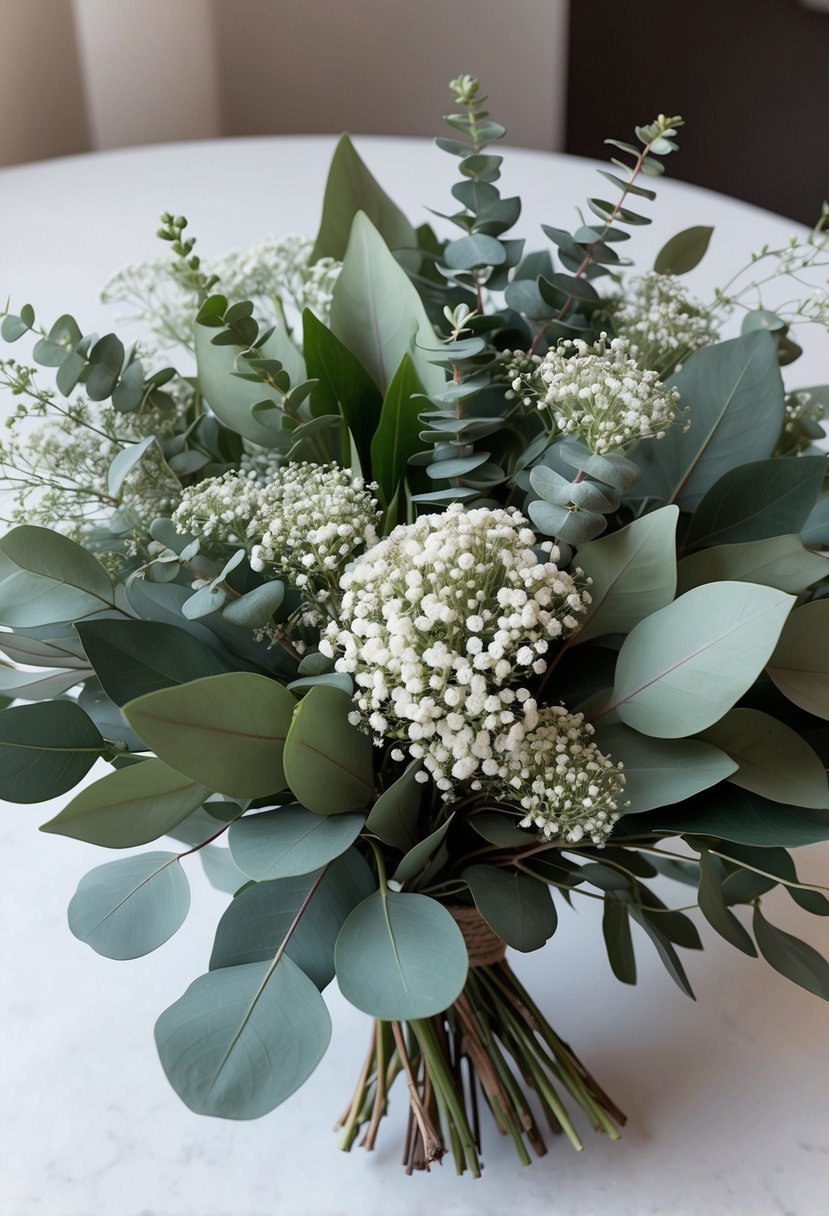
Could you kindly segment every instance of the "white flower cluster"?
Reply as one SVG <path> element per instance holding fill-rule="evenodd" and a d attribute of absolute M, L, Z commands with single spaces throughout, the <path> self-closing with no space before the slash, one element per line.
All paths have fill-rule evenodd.
<path fill-rule="evenodd" d="M 336 670 L 353 675 L 357 691 L 352 721 L 371 731 L 377 739 L 398 738 L 411 757 L 420 759 L 446 798 L 461 783 L 530 800 L 519 804 L 540 823 L 544 815 L 540 802 L 531 801 L 537 779 L 553 790 L 551 772 L 561 765 L 551 755 L 550 710 L 540 711 L 528 688 L 515 685 L 524 677 L 544 673 L 550 644 L 576 630 L 590 599 L 576 577 L 557 568 L 558 551 L 548 543 L 543 561 L 533 548 L 535 537 L 518 512 L 482 507 L 465 512 L 460 504 L 452 504 L 445 513 L 420 517 L 414 524 L 398 526 L 391 535 L 358 558 L 341 577 L 343 593 L 337 621 L 328 624 L 319 649 L 336 660 Z M 550 833 L 578 831 L 575 791 L 582 800 L 582 830 L 600 836 L 612 822 L 607 782 L 598 780 L 603 758 L 587 747 L 583 779 L 561 778 L 572 792 L 565 797 L 556 784 L 546 819 Z M 568 753 L 574 765 L 579 754 L 570 740 Z M 403 747 L 392 753 L 402 760 Z"/>
<path fill-rule="evenodd" d="M 672 275 L 649 272 L 630 281 L 624 297 L 614 311 L 614 325 L 619 336 L 629 339 L 629 352 L 640 366 L 651 369 L 662 377 L 666 376 L 696 350 L 719 341 L 719 332 L 709 312 L 689 295 L 679 279 Z"/>
<path fill-rule="evenodd" d="M 306 306 L 327 324 L 334 285 L 342 264 L 328 257 L 309 264 L 314 241 L 306 236 L 289 235 L 284 237 L 267 236 L 246 250 L 231 252 L 216 260 L 203 259 L 201 271 L 219 277 L 215 290 L 235 300 L 253 300 L 257 317 L 263 325 L 287 321 L 295 326 Z M 163 257 L 144 262 L 127 265 L 108 281 L 100 293 L 103 302 L 127 305 L 126 318 L 142 325 L 142 346 L 162 352 L 175 347 L 193 348 L 193 324 L 199 305 L 197 292 L 179 260 Z"/>
<path fill-rule="evenodd" d="M 622 768 L 601 752 L 592 738 L 594 730 L 581 713 L 572 714 L 559 705 L 540 709 L 536 726 L 503 755 L 496 778 L 488 786 L 503 802 L 512 803 L 525 812 L 521 827 L 536 827 L 547 839 L 561 835 L 568 843 L 576 843 L 586 837 L 601 845 L 620 814 L 618 798 L 626 783 Z"/>
<path fill-rule="evenodd" d="M 325 618 L 319 610 L 337 590 L 341 571 L 359 550 L 377 543 L 378 506 L 362 479 L 337 466 L 296 463 L 277 470 L 265 486 L 253 477 L 230 472 L 187 489 L 172 519 L 179 530 L 205 540 L 250 546 L 250 565 L 255 571 L 274 576 L 284 574 L 292 585 L 304 593 L 308 607 L 304 620 L 318 623 Z"/>
<path fill-rule="evenodd" d="M 517 396 L 515 388 L 516 380 L 522 388 L 525 378 L 533 373 L 541 362 L 541 356 L 521 351 L 505 350 L 499 353 L 496 364 L 493 370 L 493 378 L 495 382 L 505 382 L 509 387 L 505 394 L 507 400 L 512 400 Z"/>
<path fill-rule="evenodd" d="M 664 386 L 654 371 L 643 369 L 631 356 L 628 339 L 616 338 L 609 342 L 603 333 L 593 346 L 580 339 L 565 340 L 545 355 L 537 371 L 528 381 L 518 378 L 512 386 L 517 392 L 528 383 L 536 395 L 539 410 L 547 410 L 556 429 L 581 439 L 593 453 L 602 454 L 621 449 L 642 438 L 661 438 L 677 418 L 679 393 Z"/>

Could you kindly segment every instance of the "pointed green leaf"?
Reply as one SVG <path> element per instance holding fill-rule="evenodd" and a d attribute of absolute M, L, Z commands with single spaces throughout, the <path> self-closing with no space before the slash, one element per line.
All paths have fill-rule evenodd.
<path fill-rule="evenodd" d="M 169 624 L 148 621 L 107 619 L 79 623 L 76 628 L 96 675 L 102 686 L 116 704 L 121 705 L 144 694 L 206 676 L 220 674 L 229 670 L 217 654 L 185 630 Z"/>
<path fill-rule="evenodd" d="M 351 698 L 339 688 L 320 685 L 311 689 L 295 707 L 285 746 L 284 762 L 286 781 L 299 802 L 310 810 L 322 814 L 337 814 L 362 808 L 368 805 L 374 792 L 371 740 L 348 721 L 348 716 L 354 710 Z"/>
<path fill-rule="evenodd" d="M 825 1000 L 829 1000 L 829 964 L 814 948 L 771 924 L 762 914 L 758 905 L 754 912 L 754 933 L 760 952 L 768 963 L 783 976 L 801 987 Z"/>
<path fill-rule="evenodd" d="M 557 925 L 557 915 L 549 888 L 535 878 L 491 865 L 473 865 L 462 870 L 462 877 L 468 884 L 477 910 L 493 931 L 509 945 L 523 952 L 529 952 L 540 948 L 555 932 Z"/>
<path fill-rule="evenodd" d="M 668 240 L 658 253 L 654 265 L 654 270 L 660 274 L 682 275 L 694 269 L 704 257 L 714 230 L 707 226 L 694 226 L 680 232 Z"/>
<path fill-rule="evenodd" d="M 0 540 L 0 624 L 27 628 L 73 620 L 116 607 L 112 582 L 103 566 L 82 546 L 47 528 L 25 525 L 13 529 Z"/>
<path fill-rule="evenodd" d="M 829 719 L 829 600 L 822 599 L 804 605 L 793 612 L 782 632 L 779 642 L 768 664 L 768 674 L 783 694 L 802 709 L 821 718 Z"/>
<path fill-rule="evenodd" d="M 410 763 L 402 775 L 382 793 L 372 807 L 366 822 L 366 828 L 391 847 L 407 852 L 418 842 L 417 823 L 421 804 L 422 786 L 415 777 L 422 767 L 420 761 L 416 760 Z"/>
<path fill-rule="evenodd" d="M 259 798 L 284 788 L 283 750 L 296 699 L 279 683 L 258 674 L 238 672 L 206 677 L 141 696 L 124 707 L 124 716 L 142 740 L 167 764 L 215 791 L 243 798 Z"/>
<path fill-rule="evenodd" d="M 103 738 L 87 714 L 76 703 L 66 700 L 8 708 L 0 711 L 0 786 L 3 798 L 11 802 L 30 803 L 42 802 L 62 795 L 80 782 L 104 750 Z"/>
<path fill-rule="evenodd" d="M 722 889 L 722 885 L 726 872 L 720 860 L 704 850 L 700 853 L 699 870 L 699 903 L 701 911 L 711 926 L 729 943 L 752 957 L 756 957 L 756 950 L 748 932 L 726 904 Z"/>
<path fill-rule="evenodd" d="M 774 802 L 728 782 L 674 807 L 661 808 L 635 820 L 637 831 L 664 830 L 674 833 L 719 837 L 725 840 L 764 847 L 776 846 L 795 847 L 829 839 L 829 812 L 823 809 L 803 808 Z"/>
<path fill-rule="evenodd" d="M 616 762 L 623 762 L 626 782 L 622 800 L 628 804 L 625 814 L 639 814 L 658 807 L 671 806 L 718 783 L 737 771 L 737 762 L 717 747 L 697 739 L 653 739 L 623 725 L 610 725 L 599 730 L 596 738 L 600 748 Z"/>
<path fill-rule="evenodd" d="M 314 415 L 341 414 L 354 441 L 363 472 L 367 475 L 371 467 L 370 453 L 372 440 L 380 418 L 382 395 L 371 377 L 356 357 L 309 309 L 303 315 L 304 350 L 309 375 L 317 381 L 311 395 L 311 408 Z"/>
<path fill-rule="evenodd" d="M 617 979 L 624 983 L 635 984 L 637 977 L 635 957 L 633 949 L 628 912 L 624 901 L 609 895 L 604 899 L 602 926 L 604 939 L 609 961 L 613 972 Z"/>
<path fill-rule="evenodd" d="M 793 594 L 799 594 L 814 583 L 829 575 L 829 559 L 807 549 L 798 535 L 788 534 L 742 543 L 720 545 L 702 550 L 681 560 L 678 567 L 678 593 L 682 594 L 693 587 L 722 580 L 745 581 L 772 587 Z"/>
<path fill-rule="evenodd" d="M 422 388 L 410 356 L 405 355 L 386 392 L 379 421 L 370 447 L 372 476 L 379 486 L 381 502 L 390 504 L 407 470 L 409 458 L 421 448 L 419 415 L 423 409 Z"/>
<path fill-rule="evenodd" d="M 155 437 L 151 436 L 139 442 L 123 448 L 116 456 L 111 463 L 108 474 L 108 490 L 110 495 L 114 497 L 118 495 L 127 477 L 146 452 L 155 442 Z"/>
<path fill-rule="evenodd" d="M 736 761 L 739 767 L 729 778 L 734 784 L 772 800 L 796 806 L 816 808 L 829 808 L 829 783 L 822 761 L 803 738 L 797 732 L 765 713 L 749 708 L 738 708 L 732 710 L 720 721 L 706 731 L 703 737 Z"/>

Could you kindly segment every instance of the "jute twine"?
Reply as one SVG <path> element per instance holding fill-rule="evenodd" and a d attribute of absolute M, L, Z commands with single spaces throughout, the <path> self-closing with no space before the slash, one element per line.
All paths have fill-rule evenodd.
<path fill-rule="evenodd" d="M 467 949 L 470 967 L 493 965 L 503 960 L 505 953 L 505 943 L 489 926 L 473 906 L 455 905 L 448 909 L 461 930 Z"/>

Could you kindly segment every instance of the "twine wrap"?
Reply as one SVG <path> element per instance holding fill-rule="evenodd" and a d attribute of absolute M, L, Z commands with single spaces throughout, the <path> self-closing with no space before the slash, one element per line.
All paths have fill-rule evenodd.
<path fill-rule="evenodd" d="M 501 962 L 505 955 L 505 943 L 487 924 L 475 907 L 463 905 L 454 905 L 447 908 L 460 929 L 467 948 L 470 967 L 486 966 Z"/>

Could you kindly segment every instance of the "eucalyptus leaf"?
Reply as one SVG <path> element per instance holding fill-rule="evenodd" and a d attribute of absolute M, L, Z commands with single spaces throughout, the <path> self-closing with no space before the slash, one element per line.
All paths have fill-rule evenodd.
<path fill-rule="evenodd" d="M 736 772 L 738 765 L 723 749 L 698 739 L 653 739 L 623 725 L 612 725 L 600 729 L 596 738 L 600 748 L 616 762 L 623 762 L 626 782 L 622 797 L 627 804 L 625 814 L 638 814 L 660 807 L 668 807 L 715 785 Z"/>
<path fill-rule="evenodd" d="M 700 853 L 699 870 L 699 906 L 708 923 L 729 943 L 752 957 L 756 957 L 756 950 L 748 932 L 727 905 L 723 894 L 722 887 L 726 872 L 721 860 L 704 850 Z"/>
<path fill-rule="evenodd" d="M 229 668 L 214 651 L 185 630 L 166 623 L 136 620 L 105 619 L 78 623 L 76 628 L 86 653 L 102 686 L 116 704 L 121 705 L 145 694 L 207 676 L 227 672 Z"/>
<path fill-rule="evenodd" d="M 654 270 L 660 274 L 682 275 L 694 269 L 703 258 L 708 248 L 713 231 L 711 226 L 694 226 L 677 233 L 659 250 L 654 265 Z"/>
<path fill-rule="evenodd" d="M 675 535 L 679 512 L 676 506 L 667 506 L 640 518 L 611 535 L 594 540 L 579 550 L 578 564 L 593 581 L 590 589 L 591 601 L 583 627 L 573 640 L 576 644 L 604 634 L 627 633 L 644 618 L 672 602 L 676 586 Z"/>
<path fill-rule="evenodd" d="M 147 694 L 128 703 L 123 711 L 130 725 L 158 756 L 172 767 L 215 791 L 245 798 L 261 797 L 284 788 L 283 750 L 296 700 L 284 687 L 273 680 L 254 673 L 237 672 L 207 677 Z"/>
<path fill-rule="evenodd" d="M 451 814 L 442 824 L 407 851 L 395 870 L 393 877 L 396 882 L 404 883 L 414 878 L 426 867 L 429 862 L 438 852 L 446 836 L 453 818 Z"/>
<path fill-rule="evenodd" d="M 420 447 L 420 424 L 419 417 L 422 407 L 422 388 L 413 362 L 409 355 L 405 354 L 386 391 L 379 420 L 370 448 L 372 474 L 379 487 L 381 500 L 387 505 L 391 503 L 406 472 L 409 459 Z"/>
<path fill-rule="evenodd" d="M 799 594 L 814 583 L 829 575 L 829 559 L 807 549 L 798 535 L 786 534 L 742 543 L 718 545 L 687 556 L 680 561 L 678 568 L 678 590 L 680 594 L 696 586 L 721 580 L 744 581 L 773 587 L 792 594 Z"/>
<path fill-rule="evenodd" d="M 768 664 L 768 674 L 778 688 L 790 701 L 817 717 L 829 719 L 829 601 L 822 599 L 803 605 L 792 613 L 784 628 L 777 646 Z"/>
<path fill-rule="evenodd" d="M 103 566 L 79 544 L 46 528 L 24 525 L 13 529 L 0 540 L 0 623 L 11 626 L 29 627 L 73 620 L 116 607 L 112 582 Z"/>
<path fill-rule="evenodd" d="M 625 724 L 656 738 L 676 738 L 700 732 L 718 721 L 752 685 L 771 656 L 795 599 L 775 589 L 739 582 L 721 582 L 692 589 L 673 603 L 642 620 L 626 638 L 619 653 L 613 696 L 600 717 L 614 709 Z"/>
<path fill-rule="evenodd" d="M 759 906 L 755 906 L 753 928 L 759 950 L 767 962 L 784 977 L 825 1000 L 829 1000 L 829 964 L 814 948 L 771 924 L 763 915 Z"/>
<path fill-rule="evenodd" d="M 113 498 L 118 496 L 126 479 L 142 458 L 146 452 L 155 442 L 155 437 L 151 436 L 139 442 L 122 448 L 111 463 L 108 474 L 108 491 Z"/>
<path fill-rule="evenodd" d="M 557 925 L 556 911 L 548 886 L 530 876 L 491 865 L 476 864 L 465 868 L 461 875 L 467 883 L 478 911 L 493 931 L 509 945 L 522 952 L 529 952 L 540 948 L 555 932 Z"/>
<path fill-rule="evenodd" d="M 387 1020 L 410 1020 L 430 1017 L 443 1012 L 460 995 L 467 977 L 468 961 L 466 946 L 460 930 L 449 912 L 438 902 L 424 895 L 378 890 L 355 908 L 341 929 L 335 948 L 336 973 L 341 992 L 350 1003 L 371 1016 Z"/>
<path fill-rule="evenodd" d="M 367 474 L 371 467 L 371 445 L 380 417 L 383 398 L 376 384 L 355 355 L 320 321 L 307 309 L 303 315 L 304 350 L 309 373 L 317 382 L 311 395 L 311 409 L 314 414 L 340 413 L 354 442 L 362 470 Z"/>
<path fill-rule="evenodd" d="M 342 854 L 354 843 L 364 823 L 364 816 L 357 814 L 321 816 L 294 804 L 252 815 L 246 815 L 231 826 L 228 841 L 233 859 L 243 873 L 259 882 L 266 880 L 306 874 L 318 869 Z"/>
<path fill-rule="evenodd" d="M 432 364 L 427 353 L 419 348 L 434 346 L 435 335 L 417 291 L 393 257 L 380 234 L 367 216 L 360 211 L 354 219 L 342 269 L 334 289 L 330 322 L 332 331 L 364 365 L 382 392 L 386 392 L 404 356 L 410 354 L 418 377 L 426 393 L 440 392 L 445 383 L 444 373 Z"/>
<path fill-rule="evenodd" d="M 374 789 L 371 740 L 348 721 L 353 706 L 351 698 L 339 688 L 318 686 L 311 689 L 295 708 L 285 744 L 284 762 L 286 781 L 299 802 L 310 810 L 322 814 L 337 814 L 364 808 L 371 800 Z"/>
<path fill-rule="evenodd" d="M 104 740 L 87 714 L 75 703 L 65 700 L 8 708 L 0 711 L 0 787 L 4 799 L 18 803 L 39 803 L 62 795 L 81 781 L 105 749 Z"/>
<path fill-rule="evenodd" d="M 261 629 L 270 623 L 274 614 L 282 604 L 285 592 L 284 584 L 278 581 L 269 581 L 226 603 L 222 611 L 223 617 L 232 624 L 256 630 Z"/>
<path fill-rule="evenodd" d="M 829 783 L 823 763 L 805 740 L 795 730 L 767 714 L 751 708 L 735 708 L 705 732 L 704 738 L 730 756 L 740 766 L 729 778 L 734 784 L 777 802 L 798 806 L 829 809 Z"/>
<path fill-rule="evenodd" d="M 188 1107 L 197 1113 L 237 1119 L 253 1119 L 268 1113 L 298 1089 L 314 1070 L 327 1049 L 331 1032 L 330 1016 L 317 988 L 284 953 L 269 964 L 250 964 L 210 972 L 194 981 L 181 998 L 161 1014 L 155 1026 L 156 1044 L 167 1079 Z"/>
<path fill-rule="evenodd" d="M 95 868 L 82 879 L 69 905 L 68 913 L 69 927 L 73 934 L 103 956 L 118 960 L 132 959 L 148 954 L 162 945 L 181 927 L 189 911 L 190 893 L 189 885 L 175 853 L 153 851 L 120 859 Z"/>
<path fill-rule="evenodd" d="M 74 669 L 36 672 L 20 671 L 0 665 L 0 696 L 5 698 L 26 701 L 50 700 L 60 696 L 93 674 L 91 668 L 83 670 Z"/>
<path fill-rule="evenodd" d="M 637 978 L 636 965 L 632 942 L 628 912 L 624 902 L 609 895 L 604 899 L 602 925 L 604 939 L 610 965 L 616 978 L 624 983 L 635 984 Z"/>
<path fill-rule="evenodd" d="M 763 847 L 797 847 L 829 839 L 829 812 L 822 809 L 802 808 L 771 801 L 729 782 L 673 807 L 662 808 L 636 819 L 637 831 L 660 830 L 703 837 L 719 837 L 728 841 Z"/>
<path fill-rule="evenodd" d="M 210 970 L 268 960 L 274 956 L 315 885 L 320 880 L 286 947 L 286 953 L 309 977 L 319 989 L 324 988 L 334 976 L 334 949 L 338 934 L 347 917 L 377 887 L 369 867 L 353 847 L 330 864 L 321 880 L 319 870 L 304 875 L 253 883 L 239 891 L 219 922 L 210 962 Z"/>
<path fill-rule="evenodd" d="M 41 827 L 41 831 L 71 837 L 109 848 L 127 848 L 145 844 L 166 834 L 200 807 L 210 792 L 206 788 L 176 772 L 159 760 L 150 760 L 112 772 L 81 791 L 66 807 Z"/>
<path fill-rule="evenodd" d="M 407 767 L 401 776 L 379 796 L 373 805 L 366 821 L 366 829 L 375 834 L 385 843 L 394 848 L 407 852 L 418 842 L 417 824 L 422 800 L 422 786 L 416 779 L 422 767 L 420 760 L 414 760 Z"/>

